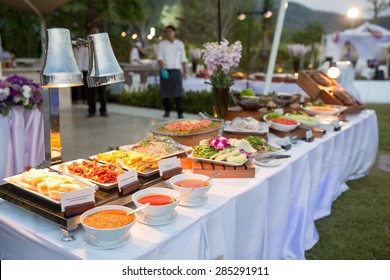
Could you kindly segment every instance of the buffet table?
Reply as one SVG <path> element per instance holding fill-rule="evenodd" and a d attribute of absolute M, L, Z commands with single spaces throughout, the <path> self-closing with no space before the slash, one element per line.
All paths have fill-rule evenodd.
<path fill-rule="evenodd" d="M 332 203 L 342 192 L 348 189 L 346 181 L 366 176 L 376 157 L 378 146 L 378 126 L 375 111 L 364 110 L 361 114 L 349 117 L 339 132 L 330 132 L 324 137 L 309 143 L 300 141 L 287 152 L 292 156 L 277 167 L 256 167 L 256 178 L 240 179 L 215 179 L 214 185 L 208 193 L 208 200 L 206 204 L 196 207 L 177 207 L 178 219 L 170 224 L 159 226 L 148 226 L 137 222 L 132 229 L 130 241 L 120 247 L 108 250 L 95 249 L 83 243 L 84 230 L 80 227 L 72 233 L 77 240 L 69 242 L 60 241 L 63 235 L 56 224 L 0 199 L 0 259 L 7 259 L 305 259 L 305 251 L 313 247 L 320 240 L 314 222 L 330 214 Z M 270 134 L 270 143 L 275 143 L 279 138 Z"/>

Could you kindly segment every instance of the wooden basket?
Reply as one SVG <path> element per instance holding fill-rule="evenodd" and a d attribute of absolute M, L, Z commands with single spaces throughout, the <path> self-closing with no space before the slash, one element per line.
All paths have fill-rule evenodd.
<path fill-rule="evenodd" d="M 348 107 L 342 114 L 356 114 L 361 112 L 365 108 L 357 99 L 354 105 L 346 105 L 339 99 L 334 96 L 333 90 L 337 88 L 341 88 L 340 84 L 335 80 L 330 78 L 326 75 L 320 71 L 316 70 L 307 70 L 300 72 L 299 77 L 297 83 L 310 97 L 310 101 L 314 101 L 320 98 L 324 103 L 334 105 L 340 105 Z M 325 77 L 331 81 L 332 85 L 327 87 L 318 84 L 312 77 L 316 73 Z"/>

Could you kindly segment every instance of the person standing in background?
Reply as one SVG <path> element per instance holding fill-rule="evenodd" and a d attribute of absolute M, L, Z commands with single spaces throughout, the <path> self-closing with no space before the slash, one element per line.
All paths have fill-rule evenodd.
<path fill-rule="evenodd" d="M 158 44 L 157 58 L 160 69 L 160 92 L 163 102 L 165 112 L 163 117 L 169 117 L 171 108 L 170 103 L 170 98 L 174 98 L 176 103 L 176 109 L 178 114 L 178 118 L 183 118 L 183 107 L 182 98 L 184 94 L 183 90 L 182 79 L 187 79 L 187 69 L 186 65 L 187 59 L 185 54 L 184 43 L 176 38 L 176 30 L 171 24 L 165 28 L 164 35 L 165 33 L 165 39 Z"/>
<path fill-rule="evenodd" d="M 87 101 L 87 92 L 88 88 L 86 79 L 89 66 L 89 59 L 88 48 L 84 46 L 73 46 L 73 50 L 75 58 L 79 68 L 82 72 L 83 76 L 84 85 L 80 87 L 73 87 L 71 88 L 72 92 L 72 103 L 77 104 L 81 98 L 81 100 L 84 105 Z M 81 94 L 80 96 L 80 92 L 81 90 Z"/>
<path fill-rule="evenodd" d="M 136 42 L 130 52 L 130 63 L 133 64 L 142 64 L 141 59 L 141 53 L 142 43 L 138 41 L 139 42 Z"/>
<path fill-rule="evenodd" d="M 99 109 L 101 117 L 108 117 L 106 105 L 107 101 L 106 99 L 105 86 L 100 86 L 98 87 L 92 87 L 88 88 L 87 92 L 88 106 L 88 113 L 87 117 L 90 118 L 90 117 L 94 117 L 96 112 L 96 102 L 95 97 L 97 93 L 99 96 L 100 109 Z M 99 33 L 99 30 L 97 26 L 91 26 L 88 31 L 88 35 Z"/>

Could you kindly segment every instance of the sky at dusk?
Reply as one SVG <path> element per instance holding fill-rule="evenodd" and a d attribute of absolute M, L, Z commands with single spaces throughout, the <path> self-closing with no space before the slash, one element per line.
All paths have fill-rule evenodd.
<path fill-rule="evenodd" d="M 333 12 L 340 14 L 347 14 L 348 9 L 353 8 L 358 8 L 361 12 L 361 18 L 371 18 L 373 14 L 367 11 L 372 5 L 368 1 L 364 0 L 291 0 L 288 2 L 295 2 L 303 5 L 311 9 L 324 11 Z M 389 15 L 390 13 L 389 8 L 384 15 Z"/>

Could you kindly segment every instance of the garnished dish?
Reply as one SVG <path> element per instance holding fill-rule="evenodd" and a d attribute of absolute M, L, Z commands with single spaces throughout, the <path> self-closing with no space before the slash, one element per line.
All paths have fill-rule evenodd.
<path fill-rule="evenodd" d="M 275 112 L 267 114 L 262 118 L 271 125 L 271 128 L 275 129 L 275 130 L 287 132 L 292 130 L 299 126 L 301 124 L 297 121 L 292 119 L 287 118 L 283 115 L 279 113 Z"/>
<path fill-rule="evenodd" d="M 309 116 L 307 113 L 294 113 L 286 115 L 287 118 L 292 119 L 299 122 L 300 124 L 299 128 L 300 127 L 306 129 L 310 129 L 319 125 L 319 121 L 314 117 Z"/>
<path fill-rule="evenodd" d="M 182 153 L 189 152 L 192 148 L 185 146 L 181 145 L 176 142 L 171 138 L 166 136 L 154 136 L 143 139 L 134 145 L 127 145 L 119 147 L 121 150 L 138 152 L 139 153 L 148 156 L 163 158 L 178 155 Z"/>
<path fill-rule="evenodd" d="M 218 130 L 221 126 L 220 122 L 207 119 L 182 119 L 184 120 L 179 120 L 166 122 L 158 124 L 150 128 L 150 131 L 157 134 L 171 136 L 187 136 L 201 134 L 210 132 Z"/>
<path fill-rule="evenodd" d="M 278 148 L 275 147 L 267 143 L 263 138 L 256 136 L 247 136 L 249 137 L 245 137 L 244 140 L 248 141 L 251 146 L 259 152 L 257 153 L 265 154 L 276 153 L 282 151 L 282 149 Z"/>
<path fill-rule="evenodd" d="M 30 170 L 14 176 L 6 178 L 4 180 L 18 187 L 20 187 L 49 200 L 58 203 L 60 200 L 60 194 L 64 192 L 69 192 L 85 188 L 92 187 L 82 183 L 74 178 L 66 175 L 62 175 L 55 172 L 50 171 L 47 169 L 38 169 L 32 168 Z"/>
<path fill-rule="evenodd" d="M 249 143 L 249 142 L 243 139 L 228 138 L 221 136 L 219 136 L 214 138 L 201 140 L 199 144 L 193 148 L 192 154 L 188 157 L 195 159 L 198 159 L 203 161 L 235 166 L 244 164 L 251 155 L 257 151 Z"/>
<path fill-rule="evenodd" d="M 157 157 L 147 156 L 137 152 L 133 151 L 113 151 L 105 153 L 100 153 L 90 158 L 95 158 L 100 161 L 107 163 L 116 164 L 118 158 L 124 165 L 124 167 L 130 170 L 135 170 L 141 175 L 150 175 L 158 172 L 158 160 L 161 158 Z"/>
<path fill-rule="evenodd" d="M 336 115 L 344 111 L 344 110 L 348 108 L 344 106 L 332 105 L 326 105 L 322 106 L 307 106 L 303 107 L 303 110 L 309 114 L 312 115 Z"/>
<path fill-rule="evenodd" d="M 95 158 L 91 160 L 78 159 L 57 165 L 51 166 L 51 169 L 58 171 L 61 171 L 62 165 L 66 165 L 70 175 L 83 178 L 88 180 L 104 188 L 116 187 L 117 181 L 118 176 L 124 173 L 123 169 L 114 164 L 108 163 L 104 164 L 100 162 Z"/>
<path fill-rule="evenodd" d="M 269 129 L 268 125 L 264 123 L 260 122 L 252 117 L 236 117 L 231 121 L 227 121 L 225 122 L 224 131 L 228 132 L 239 133 L 254 133 L 263 134 L 268 133 Z"/>

